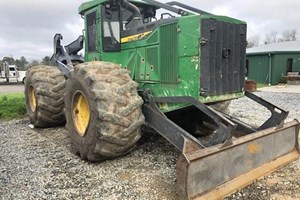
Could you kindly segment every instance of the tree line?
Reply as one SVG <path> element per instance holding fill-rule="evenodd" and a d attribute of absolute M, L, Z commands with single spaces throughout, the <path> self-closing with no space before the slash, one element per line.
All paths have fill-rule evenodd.
<path fill-rule="evenodd" d="M 0 66 L 2 66 L 5 61 L 8 65 L 16 65 L 19 69 L 20 70 L 25 70 L 32 66 L 38 65 L 40 64 L 49 65 L 50 63 L 50 58 L 49 56 L 45 56 L 41 61 L 37 60 L 28 61 L 26 58 L 27 57 L 22 56 L 18 59 L 13 58 L 15 57 L 10 57 L 9 56 L 5 57 L 4 56 L 1 60 L 0 58 Z"/>
<path fill-rule="evenodd" d="M 284 31 L 280 34 L 279 33 L 275 31 L 271 31 L 270 33 L 266 34 L 263 40 L 262 39 L 263 44 L 267 44 L 283 42 L 288 41 L 295 41 L 298 39 L 297 36 L 297 31 L 296 29 L 293 29 Z M 256 35 L 249 38 L 248 37 L 247 43 L 248 41 L 247 48 L 249 48 L 254 47 L 259 45 L 261 40 L 261 38 L 257 35 Z"/>

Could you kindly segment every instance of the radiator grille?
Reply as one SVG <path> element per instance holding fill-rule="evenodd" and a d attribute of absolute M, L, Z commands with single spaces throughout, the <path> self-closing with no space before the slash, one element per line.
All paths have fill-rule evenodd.
<path fill-rule="evenodd" d="M 88 46 L 88 50 L 89 52 L 93 52 L 97 51 L 97 47 L 98 41 L 97 36 L 96 19 L 96 11 L 95 11 L 91 13 L 86 15 L 87 30 Z"/>
<path fill-rule="evenodd" d="M 177 23 L 173 23 L 171 24 L 164 25 L 161 27 L 160 34 L 160 56 L 161 54 L 160 61 L 160 73 L 161 81 L 165 83 L 176 83 L 178 78 L 178 38 L 177 27 Z"/>

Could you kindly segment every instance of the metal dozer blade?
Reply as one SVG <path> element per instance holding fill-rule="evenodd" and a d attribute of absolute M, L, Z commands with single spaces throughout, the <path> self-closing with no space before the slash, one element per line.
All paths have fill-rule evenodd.
<path fill-rule="evenodd" d="M 299 154 L 298 137 L 300 124 L 296 119 L 287 123 L 283 123 L 289 113 L 249 92 L 245 92 L 245 96 L 267 108 L 271 113 L 270 118 L 258 128 L 253 127 L 233 117 L 215 110 L 190 97 L 163 97 L 159 98 L 149 95 L 145 98 L 144 111 L 147 122 L 164 137 L 182 152 L 177 162 L 176 170 L 179 199 L 205 199 L 209 200 L 218 199 L 222 199 L 229 195 L 250 184 L 255 180 L 276 170 L 299 158 Z M 199 110 L 206 121 L 212 123 L 217 127 L 213 134 L 209 139 L 204 141 L 195 137 L 191 134 L 175 120 L 161 112 L 157 107 L 157 103 L 188 103 Z"/>
<path fill-rule="evenodd" d="M 283 166 L 295 160 L 299 157 L 298 141 L 299 125 L 299 121 L 295 120 L 285 124 L 280 128 L 273 127 L 248 135 L 232 140 L 232 144 L 222 148 L 215 146 L 197 150 L 184 152 L 177 162 L 177 181 L 179 188 L 180 199 L 221 199 L 234 192 L 248 185 L 258 178 L 270 173 Z"/>

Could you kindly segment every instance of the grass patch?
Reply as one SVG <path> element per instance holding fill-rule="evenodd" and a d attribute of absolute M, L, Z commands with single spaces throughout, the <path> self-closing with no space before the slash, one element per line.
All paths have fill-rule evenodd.
<path fill-rule="evenodd" d="M 25 95 L 22 93 L 15 93 L 11 94 L 0 94 L 0 119 L 3 120 L 9 120 L 11 119 L 25 117 L 26 115 Z"/>
<path fill-rule="evenodd" d="M 257 88 L 267 87 L 268 85 L 269 84 L 257 83 Z"/>

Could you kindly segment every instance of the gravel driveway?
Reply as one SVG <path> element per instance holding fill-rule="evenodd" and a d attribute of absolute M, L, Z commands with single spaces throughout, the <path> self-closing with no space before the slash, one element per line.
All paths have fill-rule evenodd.
<path fill-rule="evenodd" d="M 44 129 L 30 129 L 28 119 L 0 122 L 0 198 L 5 199 L 146 199 L 176 199 L 175 174 L 175 165 L 179 152 L 160 136 L 148 130 L 132 153 L 124 157 L 99 163 L 90 163 L 82 160 L 76 155 L 67 133 L 63 127 Z M 257 181 L 246 188 L 234 194 L 226 199 L 249 199 L 253 200 L 276 199 L 300 199 L 300 162 L 296 161 L 282 169 Z M 300 117 L 300 94 L 296 93 L 257 92 L 258 95 L 291 112 L 287 121 Z M 266 116 L 261 109 L 256 109 L 256 105 L 251 106 L 246 98 L 232 101 L 229 113 L 247 120 L 253 124 L 259 124 Z"/>
<path fill-rule="evenodd" d="M 24 84 L 15 82 L 8 83 L 2 82 L 0 82 L 0 94 L 3 93 L 13 93 L 24 92 Z"/>

